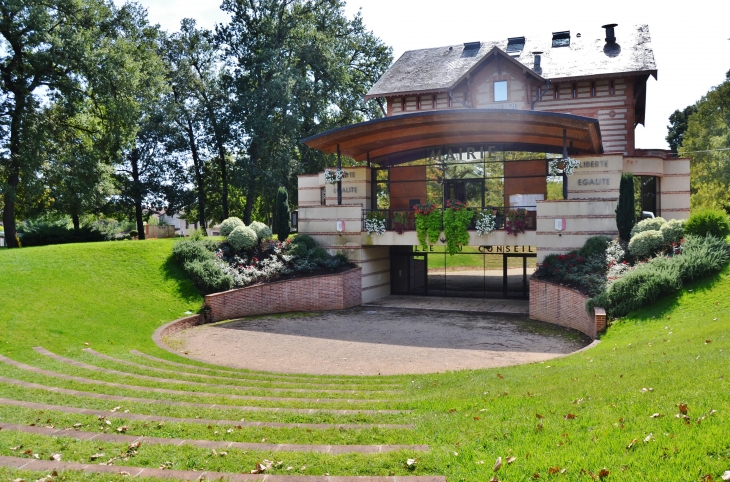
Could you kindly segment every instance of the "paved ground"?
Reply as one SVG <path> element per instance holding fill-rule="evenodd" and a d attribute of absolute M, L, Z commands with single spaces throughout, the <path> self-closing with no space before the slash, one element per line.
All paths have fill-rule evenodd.
<path fill-rule="evenodd" d="M 368 303 L 364 306 L 398 308 L 470 312 L 489 313 L 506 313 L 527 315 L 529 311 L 529 300 L 521 299 L 448 298 L 441 298 L 421 296 L 404 296 L 392 295 L 376 301 Z"/>
<path fill-rule="evenodd" d="M 363 306 L 343 311 L 304 315 L 272 315 L 192 328 L 172 336 L 174 344 L 189 357 L 215 364 L 273 372 L 342 375 L 362 374 L 367 375 L 441 372 L 451 370 L 484 368 L 542 361 L 575 351 L 589 344 L 590 340 L 578 333 L 547 324 L 529 320 L 526 314 L 464 312 L 476 308 L 482 300 L 444 299 L 455 309 L 461 304 L 460 312 L 393 308 L 380 306 Z M 508 303 L 499 301 L 508 309 L 524 310 L 524 302 Z"/>

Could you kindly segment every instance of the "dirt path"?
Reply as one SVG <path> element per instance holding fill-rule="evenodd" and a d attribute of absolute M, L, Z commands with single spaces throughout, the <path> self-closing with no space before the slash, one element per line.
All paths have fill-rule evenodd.
<path fill-rule="evenodd" d="M 168 342 L 190 357 L 207 362 L 234 367 L 275 372 L 341 375 L 383 375 L 439 372 L 453 370 L 495 367 L 542 361 L 576 351 L 589 344 L 590 340 L 577 332 L 530 320 L 523 315 L 469 313 L 373 307 L 359 307 L 348 310 L 304 315 L 272 315 L 192 328 L 174 335 Z"/>

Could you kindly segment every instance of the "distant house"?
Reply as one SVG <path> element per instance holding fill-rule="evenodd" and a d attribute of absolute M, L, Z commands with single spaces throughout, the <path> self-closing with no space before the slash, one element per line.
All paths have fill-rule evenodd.
<path fill-rule="evenodd" d="M 177 213 L 170 216 L 164 212 L 158 214 L 153 214 L 150 216 L 159 220 L 161 224 L 167 224 L 174 227 L 175 236 L 190 236 L 194 230 L 199 228 L 199 222 L 190 222 L 182 217 L 185 213 Z M 218 236 L 220 231 L 220 225 L 216 224 L 209 220 L 206 231 L 209 236 Z"/>

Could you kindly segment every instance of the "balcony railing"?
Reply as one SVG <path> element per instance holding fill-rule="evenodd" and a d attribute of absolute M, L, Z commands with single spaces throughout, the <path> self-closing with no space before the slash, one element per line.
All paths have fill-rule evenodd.
<path fill-rule="evenodd" d="M 405 210 L 379 209 L 381 210 L 363 210 L 362 227 L 362 231 L 365 231 L 365 222 L 371 213 L 379 213 L 385 222 L 386 231 L 395 231 L 400 234 L 407 231 L 415 231 L 415 210 L 411 209 Z M 495 230 L 505 230 L 505 212 L 514 209 L 520 209 L 520 206 L 510 208 L 498 207 L 490 207 L 482 209 L 475 209 L 477 212 L 482 211 L 492 212 L 495 216 L 496 225 Z M 526 211 L 526 219 L 527 225 L 526 230 L 536 231 L 536 211 Z M 477 216 L 474 216 L 468 229 L 471 230 L 476 230 Z M 534 206 L 526 206 L 522 208 L 530 207 L 534 209 Z M 437 208 L 444 211 L 444 208 Z"/>

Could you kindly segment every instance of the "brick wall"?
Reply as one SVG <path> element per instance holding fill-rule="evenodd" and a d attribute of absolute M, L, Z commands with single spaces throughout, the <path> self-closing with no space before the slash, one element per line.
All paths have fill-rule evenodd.
<path fill-rule="evenodd" d="M 606 319 L 605 310 L 596 307 L 596 314 L 592 315 L 586 312 L 585 303 L 588 297 L 572 289 L 540 280 L 530 279 L 530 298 L 529 317 L 533 319 L 575 329 L 585 334 L 593 339 L 597 338 L 597 333 L 606 328 Z"/>
<path fill-rule="evenodd" d="M 341 273 L 288 280 L 247 287 L 205 296 L 205 306 L 210 310 L 207 321 L 212 322 L 254 315 L 289 312 L 343 309 L 359 305 L 362 303 L 361 268 L 355 268 Z"/>

